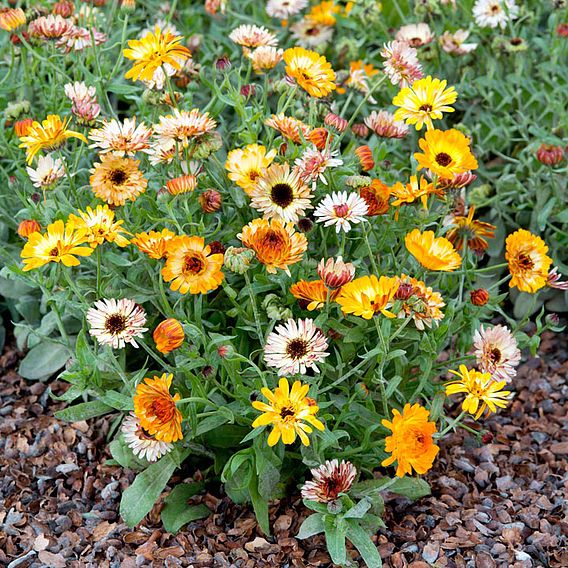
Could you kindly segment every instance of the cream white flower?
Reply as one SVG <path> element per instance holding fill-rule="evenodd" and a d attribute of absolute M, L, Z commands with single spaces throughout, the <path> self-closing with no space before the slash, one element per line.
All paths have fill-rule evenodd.
<path fill-rule="evenodd" d="M 147 433 L 140 425 L 139 420 L 134 413 L 130 413 L 123 422 L 121 429 L 125 442 L 131 449 L 137 458 L 145 459 L 149 462 L 154 462 L 164 455 L 168 453 L 173 449 L 174 445 L 170 443 L 156 440 L 153 436 Z"/>
<path fill-rule="evenodd" d="M 514 0 L 477 0 L 473 7 L 473 15 L 476 22 L 480 27 L 487 27 L 494 28 L 499 27 L 504 30 L 509 20 L 514 20 L 518 15 L 519 9 Z"/>
<path fill-rule="evenodd" d="M 335 225 L 336 232 L 338 233 L 342 230 L 347 233 L 351 228 L 351 223 L 357 224 L 363 221 L 368 211 L 368 204 L 357 193 L 339 192 L 334 192 L 323 199 L 314 211 L 314 216 L 318 218 L 317 222 L 323 222 L 325 226 Z"/>
<path fill-rule="evenodd" d="M 268 0 L 266 7 L 266 12 L 270 17 L 282 19 L 287 19 L 303 10 L 308 4 L 308 0 Z"/>
<path fill-rule="evenodd" d="M 122 123 L 115 119 L 108 121 L 104 121 L 100 128 L 92 129 L 89 134 L 89 139 L 94 141 L 89 148 L 99 148 L 99 153 L 111 153 L 121 156 L 127 155 L 132 156 L 138 151 L 149 152 L 150 145 L 149 141 L 152 134 L 152 129 L 147 127 L 143 122 L 136 126 L 136 117 L 131 118 L 126 118 Z"/>
<path fill-rule="evenodd" d="M 406 42 L 413 47 L 418 47 L 426 45 L 434 39 L 434 35 L 427 23 L 419 23 L 417 24 L 410 24 L 402 26 L 398 31 L 395 37 L 396 40 Z"/>
<path fill-rule="evenodd" d="M 27 167 L 27 172 L 34 186 L 42 190 L 53 189 L 59 180 L 65 176 L 64 164 L 61 158 L 54 159 L 51 155 L 39 156 L 36 168 Z"/>
<path fill-rule="evenodd" d="M 337 500 L 341 493 L 347 493 L 351 487 L 357 475 L 357 470 L 351 463 L 343 460 L 340 463 L 336 458 L 328 461 L 316 468 L 311 469 L 313 480 L 307 481 L 303 486 L 301 490 L 302 498 L 308 500 L 323 503 L 328 503 Z"/>

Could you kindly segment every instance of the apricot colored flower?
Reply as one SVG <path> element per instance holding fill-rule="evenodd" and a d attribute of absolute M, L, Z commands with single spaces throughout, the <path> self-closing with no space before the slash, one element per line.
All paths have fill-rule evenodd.
<path fill-rule="evenodd" d="M 166 282 L 171 282 L 170 288 L 183 294 L 189 293 L 194 294 L 204 294 L 219 287 L 225 275 L 221 271 L 223 263 L 223 253 L 212 253 L 210 246 L 205 244 L 203 237 L 191 236 L 178 236 L 167 243 L 167 259 L 162 274 Z"/>
<path fill-rule="evenodd" d="M 303 234 L 296 232 L 292 223 L 284 223 L 277 219 L 255 219 L 245 226 L 237 237 L 243 242 L 244 246 L 253 250 L 256 254 L 258 260 L 266 266 L 267 272 L 274 274 L 279 269 L 283 270 L 290 276 L 289 266 L 300 261 L 307 248 L 307 239 Z"/>
<path fill-rule="evenodd" d="M 83 246 L 88 240 L 86 229 L 76 229 L 72 223 L 65 224 L 61 219 L 47 226 L 46 233 L 35 232 L 29 235 L 28 240 L 20 253 L 24 263 L 23 271 L 28 271 L 42 266 L 50 262 L 61 263 L 66 266 L 78 266 L 80 262 L 77 256 L 90 256 L 94 250 L 88 246 Z"/>
<path fill-rule="evenodd" d="M 176 408 L 176 403 L 181 397 L 177 393 L 172 397 L 169 391 L 174 375 L 163 373 L 161 377 L 145 378 L 143 383 L 137 385 L 134 400 L 134 412 L 139 420 L 140 426 L 158 441 L 171 443 L 183 439 L 181 427 L 182 417 L 181 412 Z"/>
<path fill-rule="evenodd" d="M 159 323 L 157 327 L 154 330 L 153 337 L 157 350 L 165 355 L 178 348 L 182 345 L 185 338 L 183 327 L 179 321 L 173 318 L 169 318 Z"/>
<path fill-rule="evenodd" d="M 312 426 L 321 431 L 325 429 L 324 424 L 314 416 L 320 409 L 312 399 L 306 396 L 309 390 L 309 384 L 303 384 L 299 381 L 295 381 L 290 390 L 287 378 L 280 378 L 278 387 L 273 392 L 267 388 L 262 388 L 261 392 L 268 401 L 268 404 L 258 401 L 252 402 L 252 407 L 264 413 L 253 422 L 252 427 L 255 428 L 272 424 L 272 430 L 267 441 L 269 447 L 277 444 L 281 438 L 283 443 L 287 445 L 295 443 L 297 434 L 304 446 L 310 446 L 310 441 L 308 435 L 312 433 Z"/>
<path fill-rule="evenodd" d="M 478 164 L 470 149 L 470 141 L 464 134 L 454 128 L 446 131 L 434 129 L 426 132 L 424 138 L 419 140 L 419 145 L 424 153 L 415 153 L 414 157 L 418 162 L 418 169 L 426 168 L 443 179 L 452 179 L 454 175 L 476 169 Z"/>
<path fill-rule="evenodd" d="M 123 220 L 115 221 L 115 212 L 106 205 L 98 205 L 94 211 L 91 207 L 87 207 L 86 211 L 78 210 L 79 216 L 73 215 L 69 216 L 68 222 L 73 224 L 76 228 L 85 229 L 88 242 L 93 249 L 107 241 L 115 243 L 122 248 L 130 243 L 123 233 L 129 234 L 122 228 Z"/>
<path fill-rule="evenodd" d="M 137 233 L 131 242 L 142 252 L 146 254 L 151 258 L 159 260 L 165 257 L 167 253 L 167 246 L 169 241 L 177 235 L 168 229 L 162 229 L 162 231 L 154 231 Z"/>
<path fill-rule="evenodd" d="M 421 233 L 419 229 L 415 229 L 405 236 L 405 244 L 407 249 L 416 259 L 421 265 L 430 270 L 445 271 L 453 271 L 460 267 L 462 260 L 450 241 L 443 237 L 435 237 L 434 231 L 426 231 Z"/>
<path fill-rule="evenodd" d="M 308 50 L 302 47 L 295 47 L 284 51 L 283 58 L 286 64 L 286 71 L 287 75 L 295 79 L 300 87 L 304 89 L 309 95 L 319 98 L 327 96 L 336 88 L 335 82 L 335 74 L 330 64 L 325 57 L 313 51 Z"/>
<path fill-rule="evenodd" d="M 505 257 L 508 263 L 509 271 L 512 277 L 509 283 L 509 287 L 515 287 L 524 292 L 534 293 L 547 284 L 548 273 L 553 260 L 547 255 L 548 247 L 541 238 L 524 229 L 520 229 L 507 236 Z"/>
<path fill-rule="evenodd" d="M 391 193 L 391 188 L 378 179 L 372 179 L 371 184 L 359 188 L 359 196 L 366 202 L 368 209 L 367 216 L 375 216 L 385 214 L 389 208 L 389 200 Z"/>
<path fill-rule="evenodd" d="M 392 305 L 393 298 L 399 287 L 399 280 L 395 277 L 382 276 L 378 279 L 376 275 L 371 275 L 358 278 L 344 285 L 341 289 L 336 301 L 341 307 L 344 314 L 352 314 L 363 317 L 365 319 L 370 319 L 377 314 L 380 313 L 392 319 L 395 315 L 387 309 Z"/>
<path fill-rule="evenodd" d="M 297 144 L 302 142 L 302 136 L 305 140 L 309 135 L 312 129 L 300 120 L 293 117 L 289 117 L 280 112 L 278 115 L 272 115 L 264 121 L 266 125 L 278 131 L 283 137 L 288 139 Z"/>
<path fill-rule="evenodd" d="M 451 370 L 450 372 L 460 378 L 446 384 L 446 393 L 448 396 L 464 392 L 466 396 L 462 404 L 462 409 L 472 415 L 473 415 L 476 421 L 486 410 L 488 415 L 492 412 L 496 412 L 498 407 L 505 408 L 509 402 L 511 392 L 502 390 L 506 383 L 506 380 L 499 381 L 495 381 L 489 372 L 483 373 L 473 369 L 469 370 L 465 365 L 459 365 L 459 372 Z"/>
<path fill-rule="evenodd" d="M 191 174 L 185 174 L 169 180 L 166 182 L 165 187 L 170 195 L 178 195 L 193 192 L 197 186 L 197 179 L 195 175 Z"/>
<path fill-rule="evenodd" d="M 402 415 L 397 409 L 393 409 L 393 421 L 382 419 L 382 424 L 393 433 L 385 439 L 385 452 L 392 454 L 380 464 L 385 467 L 397 462 L 397 468 L 396 473 L 397 477 L 402 477 L 406 474 L 411 474 L 413 470 L 420 475 L 431 469 L 434 460 L 439 451 L 439 447 L 434 443 L 433 435 L 436 431 L 435 422 L 429 421 L 429 411 L 417 403 L 411 406 L 408 402 L 404 407 Z"/>
<path fill-rule="evenodd" d="M 138 196 L 145 192 L 148 182 L 138 168 L 140 161 L 111 154 L 100 154 L 101 163 L 95 163 L 91 171 L 90 182 L 94 194 L 111 206 L 123 205 L 128 201 L 135 201 Z"/>
<path fill-rule="evenodd" d="M 25 135 L 20 138 L 20 148 L 25 148 L 27 153 L 27 163 L 31 164 L 35 155 L 42 150 L 50 152 L 59 148 L 70 138 L 77 138 L 86 143 L 88 141 L 82 133 L 67 129 L 71 116 L 62 121 L 61 117 L 57 115 L 48 115 L 48 117 L 40 123 L 36 120 L 29 127 Z"/>

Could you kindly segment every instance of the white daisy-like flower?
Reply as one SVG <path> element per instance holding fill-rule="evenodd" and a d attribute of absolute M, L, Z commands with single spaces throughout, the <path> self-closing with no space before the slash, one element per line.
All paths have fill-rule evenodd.
<path fill-rule="evenodd" d="M 110 345 L 116 349 L 124 348 L 127 343 L 139 347 L 134 338 L 141 337 L 148 329 L 144 327 L 146 320 L 146 314 L 142 307 L 130 299 L 103 299 L 96 302 L 94 306 L 88 310 L 86 318 L 90 325 L 89 333 L 97 339 L 101 345 Z"/>
<path fill-rule="evenodd" d="M 509 21 L 515 19 L 518 15 L 519 9 L 514 0 L 477 0 L 473 7 L 473 15 L 476 22 L 480 27 L 486 27 L 495 28 L 499 26 L 503 30 Z"/>
<path fill-rule="evenodd" d="M 464 55 L 471 52 L 477 48 L 478 43 L 465 43 L 470 34 L 470 31 L 459 29 L 454 32 L 445 31 L 439 39 L 439 42 L 443 50 L 447 53 L 454 55 Z"/>
<path fill-rule="evenodd" d="M 327 186 L 327 181 L 323 175 L 327 169 L 343 165 L 343 160 L 336 157 L 339 151 L 331 151 L 328 147 L 321 151 L 314 147 L 307 147 L 300 158 L 295 159 L 295 164 L 299 170 L 301 179 L 306 183 L 311 183 L 314 190 L 318 180 Z"/>
<path fill-rule="evenodd" d="M 337 500 L 341 493 L 347 493 L 353 484 L 357 474 L 356 468 L 348 461 L 333 459 L 328 461 L 316 468 L 311 469 L 313 480 L 307 481 L 303 486 L 301 490 L 302 498 L 308 500 L 323 503 L 328 503 Z"/>
<path fill-rule="evenodd" d="M 51 155 L 39 156 L 36 168 L 27 167 L 27 172 L 34 186 L 42 190 L 53 189 L 59 180 L 65 176 L 64 164 L 61 158 L 54 159 Z"/>
<path fill-rule="evenodd" d="M 410 24 L 402 26 L 398 31 L 395 37 L 396 40 L 406 42 L 413 47 L 420 47 L 429 44 L 434 39 L 434 35 L 427 23 L 419 23 L 417 24 Z"/>
<path fill-rule="evenodd" d="M 246 49 L 247 48 L 256 48 L 262 46 L 276 46 L 278 43 L 276 36 L 265 27 L 253 25 L 243 24 L 232 31 L 229 35 L 230 40 Z"/>
<path fill-rule="evenodd" d="M 302 47 L 309 49 L 321 48 L 321 46 L 331 41 L 334 32 L 334 28 L 314 21 L 308 18 L 305 18 L 291 26 L 290 30 L 294 39 L 296 44 Z"/>
<path fill-rule="evenodd" d="M 267 14 L 271 17 L 285 20 L 295 15 L 305 8 L 308 4 L 308 0 L 268 0 L 266 7 Z"/>
<path fill-rule="evenodd" d="M 290 319 L 284 324 L 276 326 L 274 331 L 268 335 L 264 351 L 264 358 L 267 365 L 277 368 L 280 376 L 299 374 L 305 374 L 308 368 L 319 373 L 316 363 L 323 361 L 329 354 L 326 350 L 328 346 L 327 339 L 319 328 L 315 325 L 313 319 L 298 320 Z"/>
<path fill-rule="evenodd" d="M 380 54 L 385 60 L 383 64 L 386 73 L 393 85 L 398 84 L 402 88 L 411 85 L 414 81 L 423 77 L 422 67 L 417 57 L 417 50 L 404 41 L 395 41 L 385 44 Z"/>
<path fill-rule="evenodd" d="M 314 214 L 318 222 L 324 222 L 324 226 L 334 225 L 337 233 L 341 231 L 348 232 L 351 228 L 351 224 L 357 224 L 363 221 L 368 211 L 368 206 L 364 199 L 354 192 L 345 192 L 335 192 L 325 197 L 315 209 Z"/>
<path fill-rule="evenodd" d="M 176 108 L 171 115 L 159 116 L 159 123 L 153 126 L 156 137 L 156 142 L 160 145 L 167 147 L 177 144 L 184 148 L 188 147 L 191 142 L 208 133 L 213 131 L 217 126 L 217 122 L 206 112 L 202 113 L 200 110 L 195 108 L 190 111 L 180 110 Z"/>
<path fill-rule="evenodd" d="M 517 372 L 516 368 L 520 362 L 521 354 L 516 341 L 510 330 L 506 326 L 498 325 L 491 328 L 485 328 L 482 326 L 474 333 L 474 341 L 475 353 L 479 370 L 491 374 L 493 379 L 498 381 L 503 380 L 510 382 L 512 378 L 516 376 Z"/>
<path fill-rule="evenodd" d="M 152 129 L 146 126 L 143 122 L 136 126 L 136 117 L 131 118 L 126 118 L 122 123 L 115 119 L 108 121 L 104 121 L 100 128 L 92 129 L 89 134 L 89 139 L 94 141 L 89 148 L 99 148 L 99 154 L 112 153 L 119 156 L 127 155 L 132 156 L 138 151 L 149 152 Z"/>
<path fill-rule="evenodd" d="M 149 462 L 154 462 L 172 450 L 174 446 L 174 444 L 157 440 L 141 427 L 139 420 L 134 413 L 130 413 L 123 422 L 121 429 L 125 442 L 137 458 L 145 459 Z"/>

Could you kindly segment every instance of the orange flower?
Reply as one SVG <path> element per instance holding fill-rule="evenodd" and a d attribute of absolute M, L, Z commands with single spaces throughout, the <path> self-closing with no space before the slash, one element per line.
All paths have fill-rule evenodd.
<path fill-rule="evenodd" d="M 497 228 L 492 224 L 473 219 L 475 208 L 471 207 L 467 216 L 454 215 L 452 225 L 446 234 L 446 238 L 452 243 L 457 250 L 462 250 L 464 239 L 467 241 L 467 246 L 473 251 L 478 254 L 482 254 L 488 247 L 488 241 L 483 237 L 494 238 L 494 230 Z"/>
<path fill-rule="evenodd" d="M 13 31 L 26 23 L 26 16 L 24 12 L 21 8 L 0 8 L 0 28 L 7 31 Z"/>
<path fill-rule="evenodd" d="M 183 343 L 185 336 L 183 328 L 180 322 L 173 318 L 168 318 L 160 323 L 155 329 L 153 333 L 153 338 L 155 342 L 157 351 L 166 354 L 180 347 Z"/>
<path fill-rule="evenodd" d="M 158 441 L 171 443 L 183 438 L 181 428 L 182 416 L 175 403 L 181 398 L 179 394 L 171 396 L 169 391 L 174 375 L 164 373 L 161 377 L 145 378 L 143 383 L 137 385 L 136 394 L 133 400 L 135 413 L 140 422 L 140 426 Z"/>
<path fill-rule="evenodd" d="M 310 126 L 295 118 L 286 116 L 282 113 L 276 115 L 272 115 L 264 121 L 266 125 L 280 132 L 283 137 L 288 139 L 295 143 L 301 143 L 301 137 L 307 138 L 311 130 Z"/>
<path fill-rule="evenodd" d="M 433 442 L 433 435 L 436 431 L 436 426 L 434 422 L 429 422 L 429 411 L 418 404 L 411 405 L 407 403 L 404 408 L 402 414 L 394 408 L 392 422 L 384 419 L 381 424 L 392 431 L 392 435 L 387 437 L 385 441 L 385 451 L 392 454 L 382 462 L 382 466 L 389 466 L 397 462 L 396 477 L 402 477 L 406 474 L 411 474 L 413 469 L 419 474 L 424 474 L 431 468 L 434 460 L 439 451 L 439 447 Z"/>
<path fill-rule="evenodd" d="M 427 199 L 430 194 L 435 194 L 442 197 L 444 194 L 443 190 L 438 189 L 423 176 L 421 176 L 419 181 L 417 176 L 410 176 L 410 182 L 407 184 L 403 184 L 399 182 L 395 183 L 391 188 L 391 192 L 395 199 L 392 203 L 393 206 L 399 206 L 403 204 L 412 203 L 419 198 L 424 208 L 427 209 Z"/>
<path fill-rule="evenodd" d="M 450 241 L 443 237 L 436 238 L 433 231 L 426 231 L 421 233 L 419 229 L 415 229 L 406 235 L 405 240 L 406 247 L 421 265 L 430 270 L 449 271 L 453 271 L 460 267 L 462 260 Z"/>
<path fill-rule="evenodd" d="M 17 232 L 20 237 L 25 239 L 35 232 L 41 231 L 41 226 L 38 221 L 26 219 L 20 222 L 17 229 Z"/>
<path fill-rule="evenodd" d="M 167 252 L 167 245 L 170 240 L 176 236 L 176 234 L 168 229 L 164 229 L 161 231 L 151 231 L 148 233 L 145 232 L 136 234 L 134 239 L 130 242 L 135 245 L 140 251 L 145 253 L 151 258 L 159 260 L 165 257 Z"/>
<path fill-rule="evenodd" d="M 358 147 L 355 151 L 355 153 L 359 159 L 361 165 L 362 171 L 369 171 L 375 166 L 375 162 L 373 158 L 372 152 L 369 146 L 365 145 Z"/>
<path fill-rule="evenodd" d="M 15 122 L 14 127 L 15 134 L 20 138 L 26 136 L 31 126 L 33 125 L 34 121 L 32 118 L 26 118 Z"/>
<path fill-rule="evenodd" d="M 320 151 L 324 149 L 331 144 L 332 135 L 326 128 L 320 127 L 316 128 L 309 133 L 307 137 L 307 140 L 311 141 L 316 147 Z"/>
<path fill-rule="evenodd" d="M 296 232 L 292 223 L 284 223 L 276 219 L 255 219 L 243 228 L 241 234 L 237 235 L 246 247 L 252 249 L 256 254 L 258 260 L 265 265 L 268 272 L 274 274 L 278 268 L 290 275 L 288 266 L 300 262 L 307 247 L 307 238 L 302 234 Z"/>
<path fill-rule="evenodd" d="M 172 195 L 177 195 L 186 193 L 193 192 L 197 186 L 197 177 L 191 174 L 183 175 L 172 179 L 166 182 L 165 186 L 168 192 Z"/>
<path fill-rule="evenodd" d="M 370 186 L 361 187 L 359 190 L 359 195 L 366 201 L 368 208 L 367 216 L 372 216 L 383 215 L 389 210 L 389 199 L 391 194 L 391 190 L 388 186 L 378 179 L 372 179 Z"/>
<path fill-rule="evenodd" d="M 328 293 L 329 293 L 329 301 L 333 301 L 339 293 L 341 289 L 329 290 L 327 288 L 322 280 L 309 281 L 301 280 L 290 287 L 290 291 L 293 296 L 307 304 L 306 308 L 310 311 L 321 309 L 325 306 Z"/>

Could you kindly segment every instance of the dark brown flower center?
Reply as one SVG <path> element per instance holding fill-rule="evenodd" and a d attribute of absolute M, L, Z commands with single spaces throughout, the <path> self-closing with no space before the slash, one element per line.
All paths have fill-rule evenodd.
<path fill-rule="evenodd" d="M 248 175 L 249 179 L 252 181 L 256 181 L 256 180 L 260 175 L 260 173 L 259 172 L 255 170 L 251 170 Z"/>
<path fill-rule="evenodd" d="M 287 207 L 293 202 L 294 198 L 293 191 L 289 184 L 283 183 L 277 183 L 272 187 L 271 192 L 271 198 L 274 203 L 279 206 L 283 208 Z"/>
<path fill-rule="evenodd" d="M 273 248 L 280 248 L 284 243 L 282 235 L 277 232 L 272 230 L 268 230 L 265 235 L 263 239 L 263 243 L 262 243 L 264 247 Z"/>
<path fill-rule="evenodd" d="M 105 322 L 105 330 L 112 334 L 116 334 L 125 331 L 126 327 L 127 320 L 125 316 L 121 314 L 112 314 L 108 316 Z"/>
<path fill-rule="evenodd" d="M 202 259 L 196 256 L 191 255 L 187 255 L 184 260 L 183 271 L 184 273 L 199 274 L 204 270 L 205 264 Z"/>
<path fill-rule="evenodd" d="M 528 270 L 532 269 L 534 267 L 534 263 L 531 258 L 530 256 L 525 253 L 521 253 L 518 255 L 517 262 L 518 264 L 521 269 Z"/>
<path fill-rule="evenodd" d="M 444 152 L 443 152 L 436 154 L 435 160 L 438 164 L 444 167 L 448 166 L 451 163 L 452 159 L 450 155 Z"/>
<path fill-rule="evenodd" d="M 419 110 L 428 112 L 432 111 L 432 106 L 429 104 L 424 104 L 419 107 Z"/>
<path fill-rule="evenodd" d="M 501 359 L 501 352 L 498 348 L 494 347 L 489 351 L 488 356 L 489 360 L 493 363 L 498 363 Z"/>
<path fill-rule="evenodd" d="M 285 419 L 289 417 L 295 416 L 295 414 L 293 410 L 289 407 L 288 406 L 281 409 L 280 414 L 283 419 Z"/>
<path fill-rule="evenodd" d="M 305 356 L 308 352 L 308 344 L 304 339 L 297 338 L 288 342 L 286 349 L 286 354 L 293 359 L 299 359 Z"/>
<path fill-rule="evenodd" d="M 59 251 L 58 247 L 53 247 L 49 252 L 49 256 L 52 257 L 56 257 L 59 255 Z"/>
<path fill-rule="evenodd" d="M 155 440 L 154 436 L 150 435 L 146 430 L 139 425 L 137 428 L 136 432 L 135 432 L 138 438 L 146 440 Z"/>
<path fill-rule="evenodd" d="M 121 168 L 120 168 L 112 170 L 109 174 L 109 178 L 111 182 L 115 185 L 121 185 L 126 181 L 127 177 L 126 172 Z"/>

